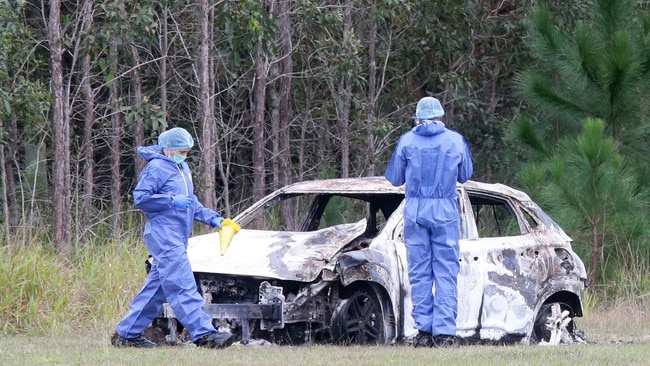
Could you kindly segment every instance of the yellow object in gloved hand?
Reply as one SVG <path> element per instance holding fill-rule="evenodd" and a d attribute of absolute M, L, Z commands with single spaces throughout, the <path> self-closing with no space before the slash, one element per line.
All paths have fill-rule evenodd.
<path fill-rule="evenodd" d="M 235 234 L 240 230 L 240 226 L 229 218 L 227 218 L 221 223 L 222 229 L 218 230 L 220 235 L 220 252 L 223 257 L 232 240 Z"/>

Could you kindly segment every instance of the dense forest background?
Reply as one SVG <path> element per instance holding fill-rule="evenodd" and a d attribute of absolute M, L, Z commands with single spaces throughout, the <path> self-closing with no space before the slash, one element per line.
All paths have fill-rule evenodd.
<path fill-rule="evenodd" d="M 117 240 L 126 235 L 138 235 L 142 221 L 132 205 L 130 193 L 145 162 L 134 153 L 138 145 L 155 144 L 158 133 L 178 125 L 191 131 L 197 143 L 189 159 L 201 202 L 228 217 L 280 186 L 307 179 L 382 175 L 398 137 L 410 127 L 417 100 L 432 95 L 443 101 L 447 126 L 463 133 L 472 148 L 476 180 L 509 184 L 528 192 L 569 234 L 588 265 L 591 283 L 612 283 L 633 293 L 648 292 L 650 261 L 648 218 L 650 110 L 650 20 L 647 0 L 337 0 L 138 0 L 0 1 L 0 145 L 2 204 L 2 239 L 6 247 L 28 243 L 37 231 L 61 256 L 88 249 L 105 239 Z"/>

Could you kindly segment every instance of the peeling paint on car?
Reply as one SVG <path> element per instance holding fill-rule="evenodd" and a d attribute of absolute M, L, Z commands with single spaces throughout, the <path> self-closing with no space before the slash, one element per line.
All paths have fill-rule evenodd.
<path fill-rule="evenodd" d="M 233 219 L 243 227 L 222 257 L 219 252 L 219 236 L 215 233 L 193 237 L 188 247 L 188 256 L 207 306 L 216 314 L 229 314 L 229 318 L 214 319 L 220 326 L 229 328 L 243 340 L 262 338 L 270 342 L 292 344 L 308 343 L 381 344 L 404 343 L 415 334 L 403 236 L 403 205 L 404 187 L 393 187 L 382 177 L 303 181 L 283 188 L 258 201 Z M 583 340 L 573 318 L 582 316 L 582 294 L 586 285 L 586 272 L 583 263 L 571 247 L 571 238 L 525 193 L 504 185 L 470 181 L 458 186 L 461 213 L 460 270 L 458 279 L 459 305 L 457 320 L 458 336 L 467 343 L 491 343 L 556 344 Z M 289 202 L 297 197 L 313 199 L 298 231 L 252 230 L 254 219 L 282 201 Z M 353 201 L 365 208 L 364 218 L 346 222 L 354 216 L 349 206 L 329 207 L 330 197 Z M 483 215 L 497 211 L 493 220 L 510 220 L 491 225 Z M 282 314 L 268 308 L 276 305 L 282 298 Z M 261 292 L 273 289 L 272 304 Z M 355 308 L 362 308 L 365 315 L 357 315 Z"/>

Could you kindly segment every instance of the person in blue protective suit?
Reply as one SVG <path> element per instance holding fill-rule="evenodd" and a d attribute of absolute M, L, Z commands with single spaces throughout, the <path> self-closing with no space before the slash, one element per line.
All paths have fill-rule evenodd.
<path fill-rule="evenodd" d="M 456 183 L 468 181 L 473 172 L 473 165 L 468 145 L 462 135 L 446 128 L 441 119 L 445 113 L 439 101 L 432 97 L 424 97 L 418 103 L 416 109 L 416 125 L 402 136 L 398 142 L 384 176 L 395 186 L 405 185 L 404 233 L 413 308 L 412 313 L 418 333 L 412 342 L 415 347 L 438 347 L 459 346 L 456 336 L 457 294 L 457 278 L 459 270 L 459 215 Z"/>
<path fill-rule="evenodd" d="M 153 259 L 149 272 L 140 291 L 132 301 L 127 316 L 118 323 L 111 343 L 117 347 L 155 347 L 156 343 L 150 341 L 143 337 L 142 333 L 159 313 L 164 302 L 168 302 L 176 317 L 189 333 L 193 342 L 198 346 L 213 348 L 228 347 L 234 340 L 235 336 L 229 332 L 220 332 L 215 329 L 211 318 L 203 309 L 204 302 L 197 289 L 186 251 L 194 220 L 219 228 L 223 220 L 220 214 L 203 206 L 196 197 L 189 167 L 185 160 L 189 151 L 194 144 L 192 137 L 185 129 L 176 127 L 160 134 L 157 146 L 138 147 L 137 151 L 147 161 L 133 194 L 134 202 L 137 208 L 143 211 L 147 221 L 143 233 L 144 242 Z"/>

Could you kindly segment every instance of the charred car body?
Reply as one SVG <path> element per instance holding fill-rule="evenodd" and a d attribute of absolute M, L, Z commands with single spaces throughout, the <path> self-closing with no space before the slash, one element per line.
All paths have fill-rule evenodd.
<path fill-rule="evenodd" d="M 394 187 L 382 177 L 310 181 L 293 184 L 272 193 L 233 219 L 243 228 L 233 239 L 225 255 L 219 253 L 219 233 L 196 236 L 190 239 L 188 254 L 199 290 L 205 301 L 205 309 L 213 318 L 216 326 L 229 329 L 245 344 L 252 339 L 261 339 L 280 344 L 328 343 L 351 344 L 389 344 L 406 342 L 416 332 L 412 318 L 403 230 L 404 187 Z M 460 214 L 460 264 L 457 327 L 457 335 L 465 342 L 492 343 L 555 344 L 582 342 L 581 334 L 573 319 L 582 316 L 582 294 L 587 282 L 584 264 L 572 249 L 571 238 L 523 192 L 498 184 L 488 184 L 471 181 L 458 185 Z M 166 303 L 154 325 L 166 331 L 168 342 L 175 343 L 181 327 Z"/>

